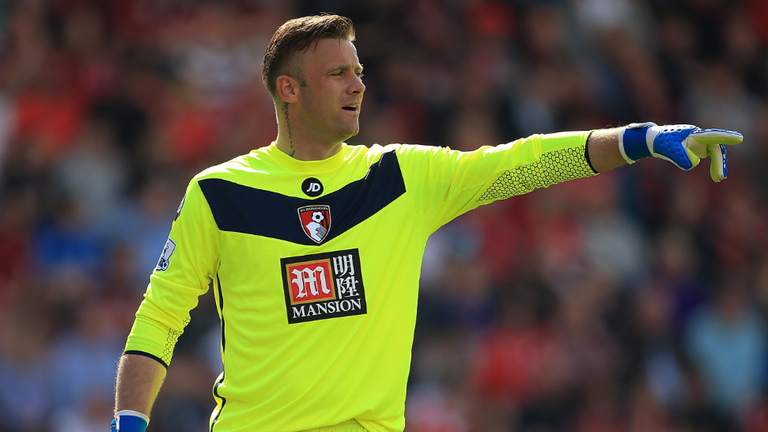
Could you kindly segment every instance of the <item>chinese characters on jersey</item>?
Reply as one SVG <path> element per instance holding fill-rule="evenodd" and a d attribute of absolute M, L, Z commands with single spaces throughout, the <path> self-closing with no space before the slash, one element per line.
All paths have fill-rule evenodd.
<path fill-rule="evenodd" d="M 361 275 L 359 254 L 357 249 L 348 250 L 281 259 L 287 317 L 290 324 L 367 313 L 363 280 Z"/>

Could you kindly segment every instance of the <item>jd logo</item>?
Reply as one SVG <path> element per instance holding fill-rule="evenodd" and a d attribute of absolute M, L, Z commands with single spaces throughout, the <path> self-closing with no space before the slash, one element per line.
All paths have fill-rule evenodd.
<path fill-rule="evenodd" d="M 307 178 L 302 184 L 302 191 L 307 195 L 311 197 L 316 197 L 322 194 L 324 189 L 322 183 L 318 179 L 314 178 Z"/>

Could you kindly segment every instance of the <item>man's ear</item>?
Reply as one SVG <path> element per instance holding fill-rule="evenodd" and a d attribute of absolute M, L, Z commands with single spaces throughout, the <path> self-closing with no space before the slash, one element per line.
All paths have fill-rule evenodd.
<path fill-rule="evenodd" d="M 296 80 L 291 77 L 287 75 L 280 75 L 276 80 L 276 88 L 279 95 L 285 102 L 292 103 L 297 102 L 299 98 L 300 90 L 300 84 Z"/>

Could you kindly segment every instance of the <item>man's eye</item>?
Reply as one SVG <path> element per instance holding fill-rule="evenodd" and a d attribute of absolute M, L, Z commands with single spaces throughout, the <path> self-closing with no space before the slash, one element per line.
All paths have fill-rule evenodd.
<path fill-rule="evenodd" d="M 358 78 L 362 79 L 364 75 L 363 73 L 358 73 L 356 74 Z"/>

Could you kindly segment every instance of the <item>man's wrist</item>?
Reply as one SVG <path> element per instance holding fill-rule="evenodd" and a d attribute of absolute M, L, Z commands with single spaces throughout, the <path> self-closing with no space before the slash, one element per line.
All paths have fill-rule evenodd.
<path fill-rule="evenodd" d="M 149 417 L 141 412 L 130 410 L 121 410 L 116 412 L 112 424 L 111 432 L 145 432 L 149 423 Z"/>
<path fill-rule="evenodd" d="M 649 122 L 645 123 L 633 123 L 623 128 L 619 135 L 619 149 L 623 158 L 630 164 L 641 159 L 652 156 L 652 147 L 653 139 L 649 139 L 648 134 L 652 127 L 656 127 L 656 123 Z"/>

